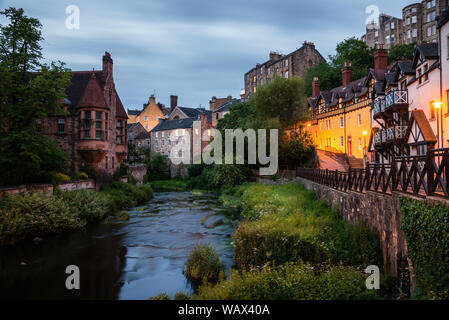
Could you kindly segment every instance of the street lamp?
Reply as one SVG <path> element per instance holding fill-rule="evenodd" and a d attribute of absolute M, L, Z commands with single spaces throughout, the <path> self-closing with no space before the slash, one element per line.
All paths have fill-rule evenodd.
<path fill-rule="evenodd" d="M 364 137 L 364 166 L 366 169 L 367 161 L 367 152 L 366 137 L 368 133 L 365 129 L 362 133 Z"/>
<path fill-rule="evenodd" d="M 435 109 L 437 114 L 436 113 L 437 121 L 437 139 L 438 149 L 440 146 L 440 136 L 439 119 L 439 112 L 443 103 L 441 102 L 434 102 L 432 103 Z"/>

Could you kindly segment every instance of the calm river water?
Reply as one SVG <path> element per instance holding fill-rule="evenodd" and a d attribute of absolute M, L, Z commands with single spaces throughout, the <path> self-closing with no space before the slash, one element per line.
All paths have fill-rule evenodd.
<path fill-rule="evenodd" d="M 233 254 L 231 237 L 235 224 L 232 220 L 230 212 L 220 207 L 216 198 L 208 195 L 196 195 L 186 192 L 155 193 L 155 198 L 144 205 L 129 210 L 131 216 L 129 221 L 111 221 L 93 225 L 85 230 L 72 233 L 49 237 L 38 243 L 27 241 L 12 246 L 0 248 L 0 299 L 145 299 L 163 292 L 173 296 L 176 291 L 192 293 L 192 288 L 181 271 L 191 249 L 198 243 L 209 243 L 216 249 L 228 270 L 233 264 Z M 81 276 L 81 290 L 67 290 L 65 286 L 66 275 L 65 270 L 68 265 L 75 265 L 79 267 Z"/>

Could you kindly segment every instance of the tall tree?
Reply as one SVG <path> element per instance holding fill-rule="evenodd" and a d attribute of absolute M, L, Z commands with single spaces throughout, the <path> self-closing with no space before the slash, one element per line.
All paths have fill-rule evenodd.
<path fill-rule="evenodd" d="M 10 8 L 0 12 L 9 22 L 7 26 L 0 25 L 0 165 L 2 169 L 0 173 L 0 184 L 13 184 L 38 181 L 40 177 L 44 177 L 51 171 L 63 170 L 67 158 L 56 143 L 36 131 L 36 121 L 54 114 L 64 114 L 62 107 L 62 102 L 65 97 L 65 90 L 70 84 L 70 73 L 61 62 L 45 65 L 40 62 L 42 56 L 40 43 L 43 39 L 41 32 L 42 24 L 36 19 L 25 16 L 23 9 Z"/>
<path fill-rule="evenodd" d="M 388 59 L 389 63 L 394 63 L 398 61 L 405 60 L 412 60 L 413 58 L 416 43 L 412 43 L 410 44 L 399 44 L 392 47 L 390 49 L 388 53 Z"/>
<path fill-rule="evenodd" d="M 305 93 L 309 98 L 312 94 L 312 82 L 314 77 L 319 77 L 321 88 L 324 91 L 341 85 L 342 81 L 342 75 L 341 71 L 345 61 L 351 62 L 353 69 L 353 80 L 362 78 L 368 74 L 368 70 L 374 66 L 374 50 L 369 48 L 364 42 L 353 37 L 345 40 L 337 44 L 336 49 L 336 54 L 328 56 L 328 64 L 323 63 L 320 65 L 309 69 L 305 78 Z"/>

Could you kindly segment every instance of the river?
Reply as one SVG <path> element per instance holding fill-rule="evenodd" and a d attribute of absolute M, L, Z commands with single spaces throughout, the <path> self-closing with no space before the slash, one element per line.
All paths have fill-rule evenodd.
<path fill-rule="evenodd" d="M 188 192 L 156 192 L 153 199 L 141 206 L 129 209 L 130 218 L 127 222 L 110 219 L 90 226 L 84 230 L 71 233 L 47 237 L 42 241 L 27 240 L 11 246 L 0 248 L 0 299 L 146 299 L 165 291 L 171 298 L 178 291 L 192 293 L 193 289 L 182 273 L 183 266 L 191 249 L 198 243 L 210 243 L 218 252 L 228 272 L 233 263 L 232 234 L 236 223 L 230 212 L 220 206 L 216 197 L 203 194 L 192 194 Z M 80 290 L 68 290 L 65 285 L 67 275 L 65 271 L 68 265 L 77 265 L 80 271 Z"/>

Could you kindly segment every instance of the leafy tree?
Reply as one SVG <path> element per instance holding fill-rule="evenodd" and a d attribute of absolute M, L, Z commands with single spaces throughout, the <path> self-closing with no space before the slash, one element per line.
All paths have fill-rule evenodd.
<path fill-rule="evenodd" d="M 364 42 L 353 37 L 336 44 L 336 54 L 328 56 L 328 64 L 323 63 L 315 67 L 309 68 L 305 78 L 305 93 L 309 98 L 312 94 L 312 82 L 314 77 L 319 77 L 320 83 L 320 87 L 322 91 L 331 89 L 342 84 L 342 76 L 341 71 L 344 66 L 344 62 L 348 61 L 351 62 L 353 70 L 353 80 L 362 78 L 368 74 L 369 68 L 372 68 L 374 63 L 374 50 L 369 48 Z"/>
<path fill-rule="evenodd" d="M 263 118 L 278 119 L 282 128 L 287 128 L 302 120 L 306 119 L 308 115 L 308 110 L 306 97 L 304 95 L 304 81 L 298 77 L 286 79 L 288 78 L 275 77 L 274 80 L 258 88 L 257 92 L 253 95 L 254 105 L 257 115 Z"/>
<path fill-rule="evenodd" d="M 416 43 L 413 43 L 409 44 L 399 44 L 392 47 L 390 49 L 388 53 L 388 59 L 389 63 L 392 63 L 403 60 L 412 60 L 413 58 Z"/>
<path fill-rule="evenodd" d="M 0 25 L 0 164 L 2 168 L 0 179 L 0 184 L 12 184 L 28 182 L 34 182 L 40 178 L 45 179 L 50 171 L 57 171 L 62 170 L 67 159 L 56 143 L 36 132 L 36 121 L 54 114 L 65 114 L 61 103 L 65 97 L 65 90 L 70 84 L 70 71 L 64 68 L 64 63 L 46 65 L 39 63 L 42 56 L 40 43 L 43 39 L 41 32 L 42 26 L 38 20 L 24 15 L 23 9 L 10 8 L 0 12 L 9 22 L 7 26 Z"/>

